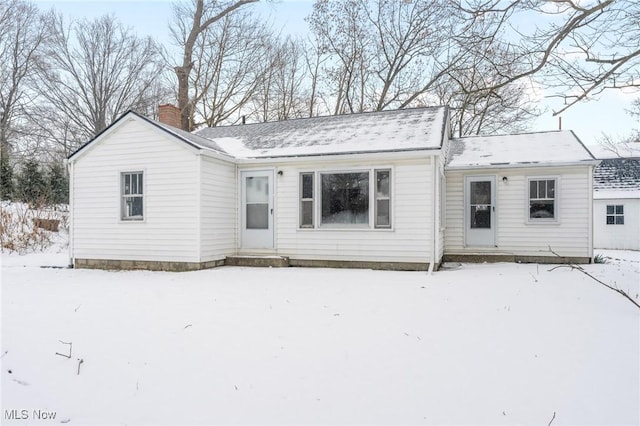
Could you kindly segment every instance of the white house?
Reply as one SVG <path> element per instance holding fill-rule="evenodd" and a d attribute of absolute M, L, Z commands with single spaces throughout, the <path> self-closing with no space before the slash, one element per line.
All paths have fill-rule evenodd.
<path fill-rule="evenodd" d="M 447 107 L 418 108 L 210 128 L 189 134 L 165 123 L 177 123 L 178 109 L 167 104 L 161 107 L 161 124 L 130 111 L 69 157 L 71 214 L 70 255 L 74 267 L 130 268 L 189 270 L 228 264 L 357 267 L 421 270 L 435 268 L 448 257 L 498 256 L 504 260 L 559 261 L 549 248 L 563 258 L 586 263 L 592 258 L 591 221 L 592 170 L 596 162 L 571 131 L 488 138 L 484 147 L 480 138 L 451 140 Z M 523 164 L 514 145 L 533 143 L 543 141 L 535 160 Z M 515 157 L 508 161 L 494 150 L 508 147 Z"/>
<path fill-rule="evenodd" d="M 604 249 L 617 249 L 640 250 L 640 158 L 617 158 L 613 159 L 603 159 L 594 171 L 594 247 Z"/>

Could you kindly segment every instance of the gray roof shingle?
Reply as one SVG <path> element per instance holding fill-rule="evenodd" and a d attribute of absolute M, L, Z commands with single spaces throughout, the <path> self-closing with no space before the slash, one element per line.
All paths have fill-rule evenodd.
<path fill-rule="evenodd" d="M 640 190 L 640 158 L 615 158 L 611 159 L 603 159 L 594 172 L 594 188 L 596 191 L 601 190 Z"/>
<path fill-rule="evenodd" d="M 437 149 L 441 147 L 444 136 L 447 113 L 446 107 L 427 107 L 375 112 L 315 117 L 263 123 L 205 128 L 195 132 L 197 136 L 205 138 L 211 141 L 224 151 L 237 158 L 260 158 L 375 152 Z"/>

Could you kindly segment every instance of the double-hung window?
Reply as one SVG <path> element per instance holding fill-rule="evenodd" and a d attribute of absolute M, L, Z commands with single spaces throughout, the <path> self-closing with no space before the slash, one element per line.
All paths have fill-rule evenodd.
<path fill-rule="evenodd" d="M 556 195 L 557 179 L 552 179 L 546 178 L 542 179 L 536 178 L 529 178 L 529 195 L 528 199 L 529 213 L 529 221 L 534 222 L 557 221 L 558 214 L 557 209 L 557 200 Z"/>
<path fill-rule="evenodd" d="M 300 176 L 300 228 L 314 228 L 314 173 L 301 173 Z"/>
<path fill-rule="evenodd" d="M 390 190 L 391 176 L 391 172 L 388 168 L 384 170 L 376 170 L 374 171 L 376 179 L 375 198 L 375 228 L 391 228 L 391 194 Z"/>
<path fill-rule="evenodd" d="M 335 227 L 370 228 L 372 223 L 374 228 L 391 228 L 391 169 L 386 169 L 367 170 L 336 172 L 304 172 L 300 174 L 299 205 L 300 228 Z"/>
<path fill-rule="evenodd" d="M 606 205 L 606 225 L 624 225 L 624 205 Z"/>
<path fill-rule="evenodd" d="M 141 220 L 144 218 L 143 213 L 144 209 L 143 172 L 126 172 L 121 174 L 121 220 Z"/>

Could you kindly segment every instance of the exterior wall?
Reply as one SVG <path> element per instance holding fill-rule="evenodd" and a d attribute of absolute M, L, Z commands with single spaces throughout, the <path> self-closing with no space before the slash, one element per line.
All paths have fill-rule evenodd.
<path fill-rule="evenodd" d="M 626 199 L 598 199 L 594 200 L 594 248 L 607 249 L 636 250 L 640 250 L 640 198 L 628 198 Z M 606 225 L 606 205 L 624 205 L 624 225 Z"/>
<path fill-rule="evenodd" d="M 583 258 L 588 259 L 592 257 L 591 236 L 591 213 L 590 166 L 575 166 L 559 168 L 548 167 L 468 170 L 446 170 L 446 211 L 445 256 L 454 255 L 479 255 L 486 254 L 512 256 L 556 256 L 549 252 L 549 247 L 561 256 L 568 258 Z M 485 175 L 496 175 L 496 247 L 465 246 L 464 192 L 465 176 L 482 176 Z M 528 189 L 527 178 L 537 176 L 558 177 L 557 202 L 559 221 L 552 223 L 528 223 Z M 503 177 L 507 177 L 507 182 L 503 181 Z"/>
<path fill-rule="evenodd" d="M 275 176 L 275 205 L 276 209 L 275 226 L 275 248 L 270 254 L 289 257 L 294 264 L 296 260 L 319 260 L 389 262 L 430 262 L 433 245 L 432 229 L 433 197 L 432 191 L 433 163 L 425 153 L 418 158 L 414 152 L 411 159 L 398 159 L 384 160 L 383 155 L 374 160 L 350 160 L 346 157 L 314 162 L 281 163 Z M 299 174 L 303 172 L 326 171 L 345 172 L 357 170 L 392 168 L 392 229 L 359 229 L 318 227 L 311 229 L 299 229 Z M 320 200 L 316 193 L 316 210 Z M 253 254 L 244 252 L 240 249 L 240 254 Z M 373 209 L 373 199 L 369 206 Z"/>
<path fill-rule="evenodd" d="M 236 233 L 238 212 L 237 195 L 237 181 L 235 164 L 211 158 L 203 155 L 201 159 L 201 238 L 201 261 L 219 260 L 236 253 Z"/>
<path fill-rule="evenodd" d="M 187 146 L 136 120 L 131 120 L 122 124 L 79 156 L 72 166 L 72 226 L 70 248 L 72 257 L 76 259 L 100 259 L 184 262 L 199 262 L 198 231 L 199 218 L 198 199 L 199 160 L 197 155 Z M 121 221 L 120 173 L 134 171 L 144 171 L 144 221 Z"/>

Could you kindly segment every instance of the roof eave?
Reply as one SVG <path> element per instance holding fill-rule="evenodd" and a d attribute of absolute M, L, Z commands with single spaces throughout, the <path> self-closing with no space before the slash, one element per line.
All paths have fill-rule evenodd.
<path fill-rule="evenodd" d="M 446 165 L 444 170 L 467 170 L 490 169 L 500 169 L 523 168 L 553 167 L 588 166 L 588 165 L 595 166 L 599 163 L 599 160 L 576 160 L 578 161 L 559 162 L 551 163 L 553 162 L 538 163 L 534 162 L 526 163 L 508 163 L 461 165 Z"/>
<path fill-rule="evenodd" d="M 276 156 L 254 157 L 237 158 L 237 164 L 274 163 L 284 163 L 306 161 L 312 160 L 315 161 L 331 161 L 342 160 L 342 157 L 352 160 L 367 159 L 377 159 L 376 157 L 387 159 L 407 158 L 423 154 L 426 156 L 438 156 L 441 150 L 438 146 L 438 148 L 426 148 L 398 150 L 342 152 L 334 153 L 311 154 L 299 155 Z"/>

